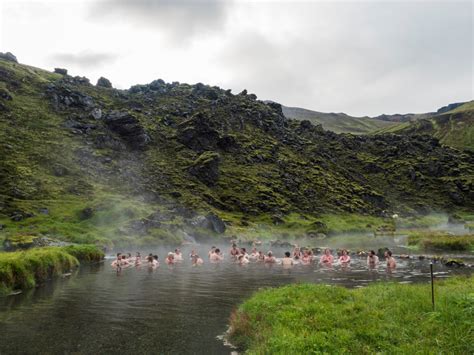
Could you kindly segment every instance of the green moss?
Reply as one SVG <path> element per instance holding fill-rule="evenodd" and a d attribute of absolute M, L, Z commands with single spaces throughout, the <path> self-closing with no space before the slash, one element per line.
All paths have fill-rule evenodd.
<path fill-rule="evenodd" d="M 347 289 L 340 287 L 308 284 L 290 285 L 280 288 L 260 291 L 240 306 L 231 316 L 230 340 L 250 354 L 279 353 L 362 353 L 431 353 L 434 348 L 438 351 L 459 354 L 469 353 L 473 342 L 472 323 L 474 300 L 474 278 L 461 277 L 437 282 L 435 288 L 437 302 L 435 312 L 431 307 L 430 288 L 428 284 L 417 285 L 413 284 L 378 283 L 359 289 Z"/>
<path fill-rule="evenodd" d="M 77 258 L 70 254 L 65 249 L 54 247 L 42 248 L 19 252 L 0 252 L 0 291 L 6 293 L 13 289 L 20 289 L 31 288 L 51 278 L 62 274 L 68 272 L 79 264 Z"/>

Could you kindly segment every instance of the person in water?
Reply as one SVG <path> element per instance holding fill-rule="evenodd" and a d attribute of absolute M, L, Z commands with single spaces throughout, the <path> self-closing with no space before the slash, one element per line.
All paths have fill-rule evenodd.
<path fill-rule="evenodd" d="M 343 249 L 341 255 L 338 260 L 340 264 L 346 265 L 350 263 L 351 259 L 346 249 Z"/>
<path fill-rule="evenodd" d="M 136 253 L 135 262 L 135 266 L 140 266 L 141 264 L 141 256 L 140 252 L 138 252 Z"/>
<path fill-rule="evenodd" d="M 192 265 L 202 265 L 203 263 L 203 259 L 199 257 L 199 255 L 198 254 L 194 254 L 192 257 Z"/>
<path fill-rule="evenodd" d="M 263 252 L 261 251 L 258 252 L 257 262 L 264 262 L 265 260 L 265 256 Z"/>
<path fill-rule="evenodd" d="M 386 259 L 388 269 L 395 269 L 396 267 L 396 262 L 393 256 L 392 257 L 392 253 L 390 250 L 386 250 L 384 254 Z"/>
<path fill-rule="evenodd" d="M 174 260 L 175 262 L 179 262 L 183 261 L 183 257 L 181 252 L 179 248 L 175 249 L 174 254 Z"/>
<path fill-rule="evenodd" d="M 321 265 L 325 265 L 328 266 L 333 264 L 334 260 L 334 258 L 332 254 L 331 253 L 329 248 L 326 248 L 324 251 L 323 255 L 321 257 L 319 262 Z"/>
<path fill-rule="evenodd" d="M 312 259 L 310 255 L 308 250 L 305 250 L 301 259 L 301 263 L 304 265 L 309 265 L 311 263 Z"/>
<path fill-rule="evenodd" d="M 173 252 L 169 252 L 165 261 L 166 263 L 166 264 L 170 265 L 175 264 L 174 255 L 174 253 Z"/>
<path fill-rule="evenodd" d="M 241 265 L 245 265 L 249 263 L 249 260 L 244 256 L 246 255 L 240 254 L 238 257 L 238 263 Z"/>
<path fill-rule="evenodd" d="M 115 268 L 120 267 L 121 261 L 121 253 L 117 253 L 116 258 L 111 264 L 111 266 Z"/>
<path fill-rule="evenodd" d="M 214 246 L 213 245 L 208 253 L 208 258 L 211 259 L 211 256 L 215 253 L 216 247 Z"/>
<path fill-rule="evenodd" d="M 265 256 L 265 263 L 274 263 L 276 262 L 276 258 L 273 255 L 272 251 L 270 251 L 267 254 L 266 258 Z"/>
<path fill-rule="evenodd" d="M 211 256 L 210 261 L 214 263 L 217 263 L 223 261 L 224 259 L 223 254 L 222 256 L 219 248 L 216 248 L 214 253 Z"/>
<path fill-rule="evenodd" d="M 367 258 L 367 265 L 372 268 L 376 267 L 379 263 L 379 259 L 374 250 L 370 250 L 370 251 Z"/>
<path fill-rule="evenodd" d="M 299 260 L 302 257 L 301 250 L 298 246 L 295 246 L 294 250 L 293 248 L 293 257 L 295 260 Z"/>
<path fill-rule="evenodd" d="M 156 268 L 159 266 L 158 257 L 159 256 L 155 255 L 153 256 L 149 256 L 147 257 L 148 267 L 151 268 L 155 269 Z"/>
<path fill-rule="evenodd" d="M 191 253 L 189 254 L 189 258 L 192 260 L 195 255 L 197 255 L 196 251 L 194 250 L 196 249 L 192 249 Z"/>
<path fill-rule="evenodd" d="M 240 253 L 239 249 L 238 249 L 236 244 L 234 244 L 236 243 L 232 244 L 232 246 L 230 250 L 230 253 L 231 257 L 236 258 Z"/>
<path fill-rule="evenodd" d="M 254 261 L 258 259 L 258 255 L 259 255 L 256 248 L 254 247 L 252 250 L 251 254 L 249 255 L 249 259 L 254 260 Z"/>
<path fill-rule="evenodd" d="M 293 266 L 294 264 L 292 257 L 291 259 L 291 254 L 288 250 L 285 254 L 284 258 L 282 260 L 282 265 L 285 267 Z"/>

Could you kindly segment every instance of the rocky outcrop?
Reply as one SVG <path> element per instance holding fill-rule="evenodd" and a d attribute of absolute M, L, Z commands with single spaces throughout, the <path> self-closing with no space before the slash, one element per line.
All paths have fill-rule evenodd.
<path fill-rule="evenodd" d="M 138 119 L 127 111 L 113 111 L 104 116 L 104 122 L 110 130 L 116 133 L 131 147 L 135 149 L 143 149 L 151 140 L 149 136 L 141 125 Z"/>
<path fill-rule="evenodd" d="M 14 55 L 10 52 L 8 52 L 4 53 L 0 52 L 0 59 L 4 59 L 4 60 L 13 62 L 18 63 L 18 61 L 15 55 Z"/>
<path fill-rule="evenodd" d="M 112 88 L 112 83 L 108 79 L 104 77 L 100 77 L 97 82 L 96 86 L 101 87 L 108 88 Z"/>
<path fill-rule="evenodd" d="M 54 73 L 59 74 L 64 76 L 68 74 L 68 73 L 67 69 L 61 68 L 55 68 L 54 71 Z"/>
<path fill-rule="evenodd" d="M 219 178 L 219 164 L 220 158 L 218 153 L 212 152 L 205 152 L 199 156 L 188 169 L 189 173 L 197 178 L 207 186 L 214 186 L 217 182 Z"/>

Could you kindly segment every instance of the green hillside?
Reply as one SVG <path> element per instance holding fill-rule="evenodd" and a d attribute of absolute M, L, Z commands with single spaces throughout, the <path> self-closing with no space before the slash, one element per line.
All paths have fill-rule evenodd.
<path fill-rule="evenodd" d="M 316 125 L 322 125 L 323 129 L 339 133 L 366 134 L 380 129 L 394 126 L 396 123 L 379 119 L 367 117 L 355 117 L 347 115 L 343 113 L 325 113 L 294 107 L 290 107 L 282 106 L 284 114 L 287 118 L 301 120 L 307 120 Z"/>
<path fill-rule="evenodd" d="M 453 147 L 460 149 L 467 149 L 474 150 L 474 101 L 470 101 L 450 111 L 427 118 L 420 119 L 415 121 L 402 123 L 395 126 L 382 129 L 375 132 L 376 133 L 417 134 L 428 134 L 439 139 L 441 143 Z"/>
<path fill-rule="evenodd" d="M 381 216 L 384 210 L 410 215 L 421 212 L 470 210 L 474 208 L 474 155 L 441 146 L 429 136 L 399 136 L 391 134 L 374 136 L 339 135 L 305 121 L 290 120 L 285 117 L 279 104 L 262 102 L 245 92 L 235 95 L 228 90 L 197 84 L 166 83 L 161 80 L 123 90 L 91 85 L 86 78 L 58 74 L 0 59 L 0 237 L 23 235 L 48 236 L 64 240 L 112 245 L 122 243 L 147 244 L 177 241 L 189 235 L 197 237 L 224 234 L 228 237 L 267 225 L 290 226 L 302 225 L 308 233 L 325 230 L 324 216 L 364 215 L 365 220 Z"/>

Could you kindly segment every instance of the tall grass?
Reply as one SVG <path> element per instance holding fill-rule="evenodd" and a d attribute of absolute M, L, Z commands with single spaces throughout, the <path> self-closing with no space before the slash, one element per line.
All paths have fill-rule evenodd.
<path fill-rule="evenodd" d="M 251 354 L 275 353 L 280 354 L 339 353 L 440 353 L 463 354 L 471 353 L 474 340 L 474 277 L 462 277 L 436 283 L 436 311 L 431 310 L 430 284 L 412 284 L 378 283 L 359 289 L 347 289 L 342 287 L 310 284 L 289 285 L 281 288 L 260 291 L 240 306 L 231 316 L 230 340 Z"/>
<path fill-rule="evenodd" d="M 77 246 L 40 248 L 31 249 L 26 251 L 8 252 L 0 252 L 0 295 L 5 294 L 14 289 L 25 289 L 34 287 L 42 283 L 47 280 L 67 272 L 79 265 L 79 260 L 92 261 L 103 259 L 104 254 L 94 246 L 86 245 L 79 245 Z"/>
<path fill-rule="evenodd" d="M 468 235 L 451 235 L 444 232 L 431 232 L 421 231 L 411 233 L 408 237 L 408 245 L 420 247 L 424 249 L 441 250 L 466 251 L 474 249 L 474 234 Z"/>

